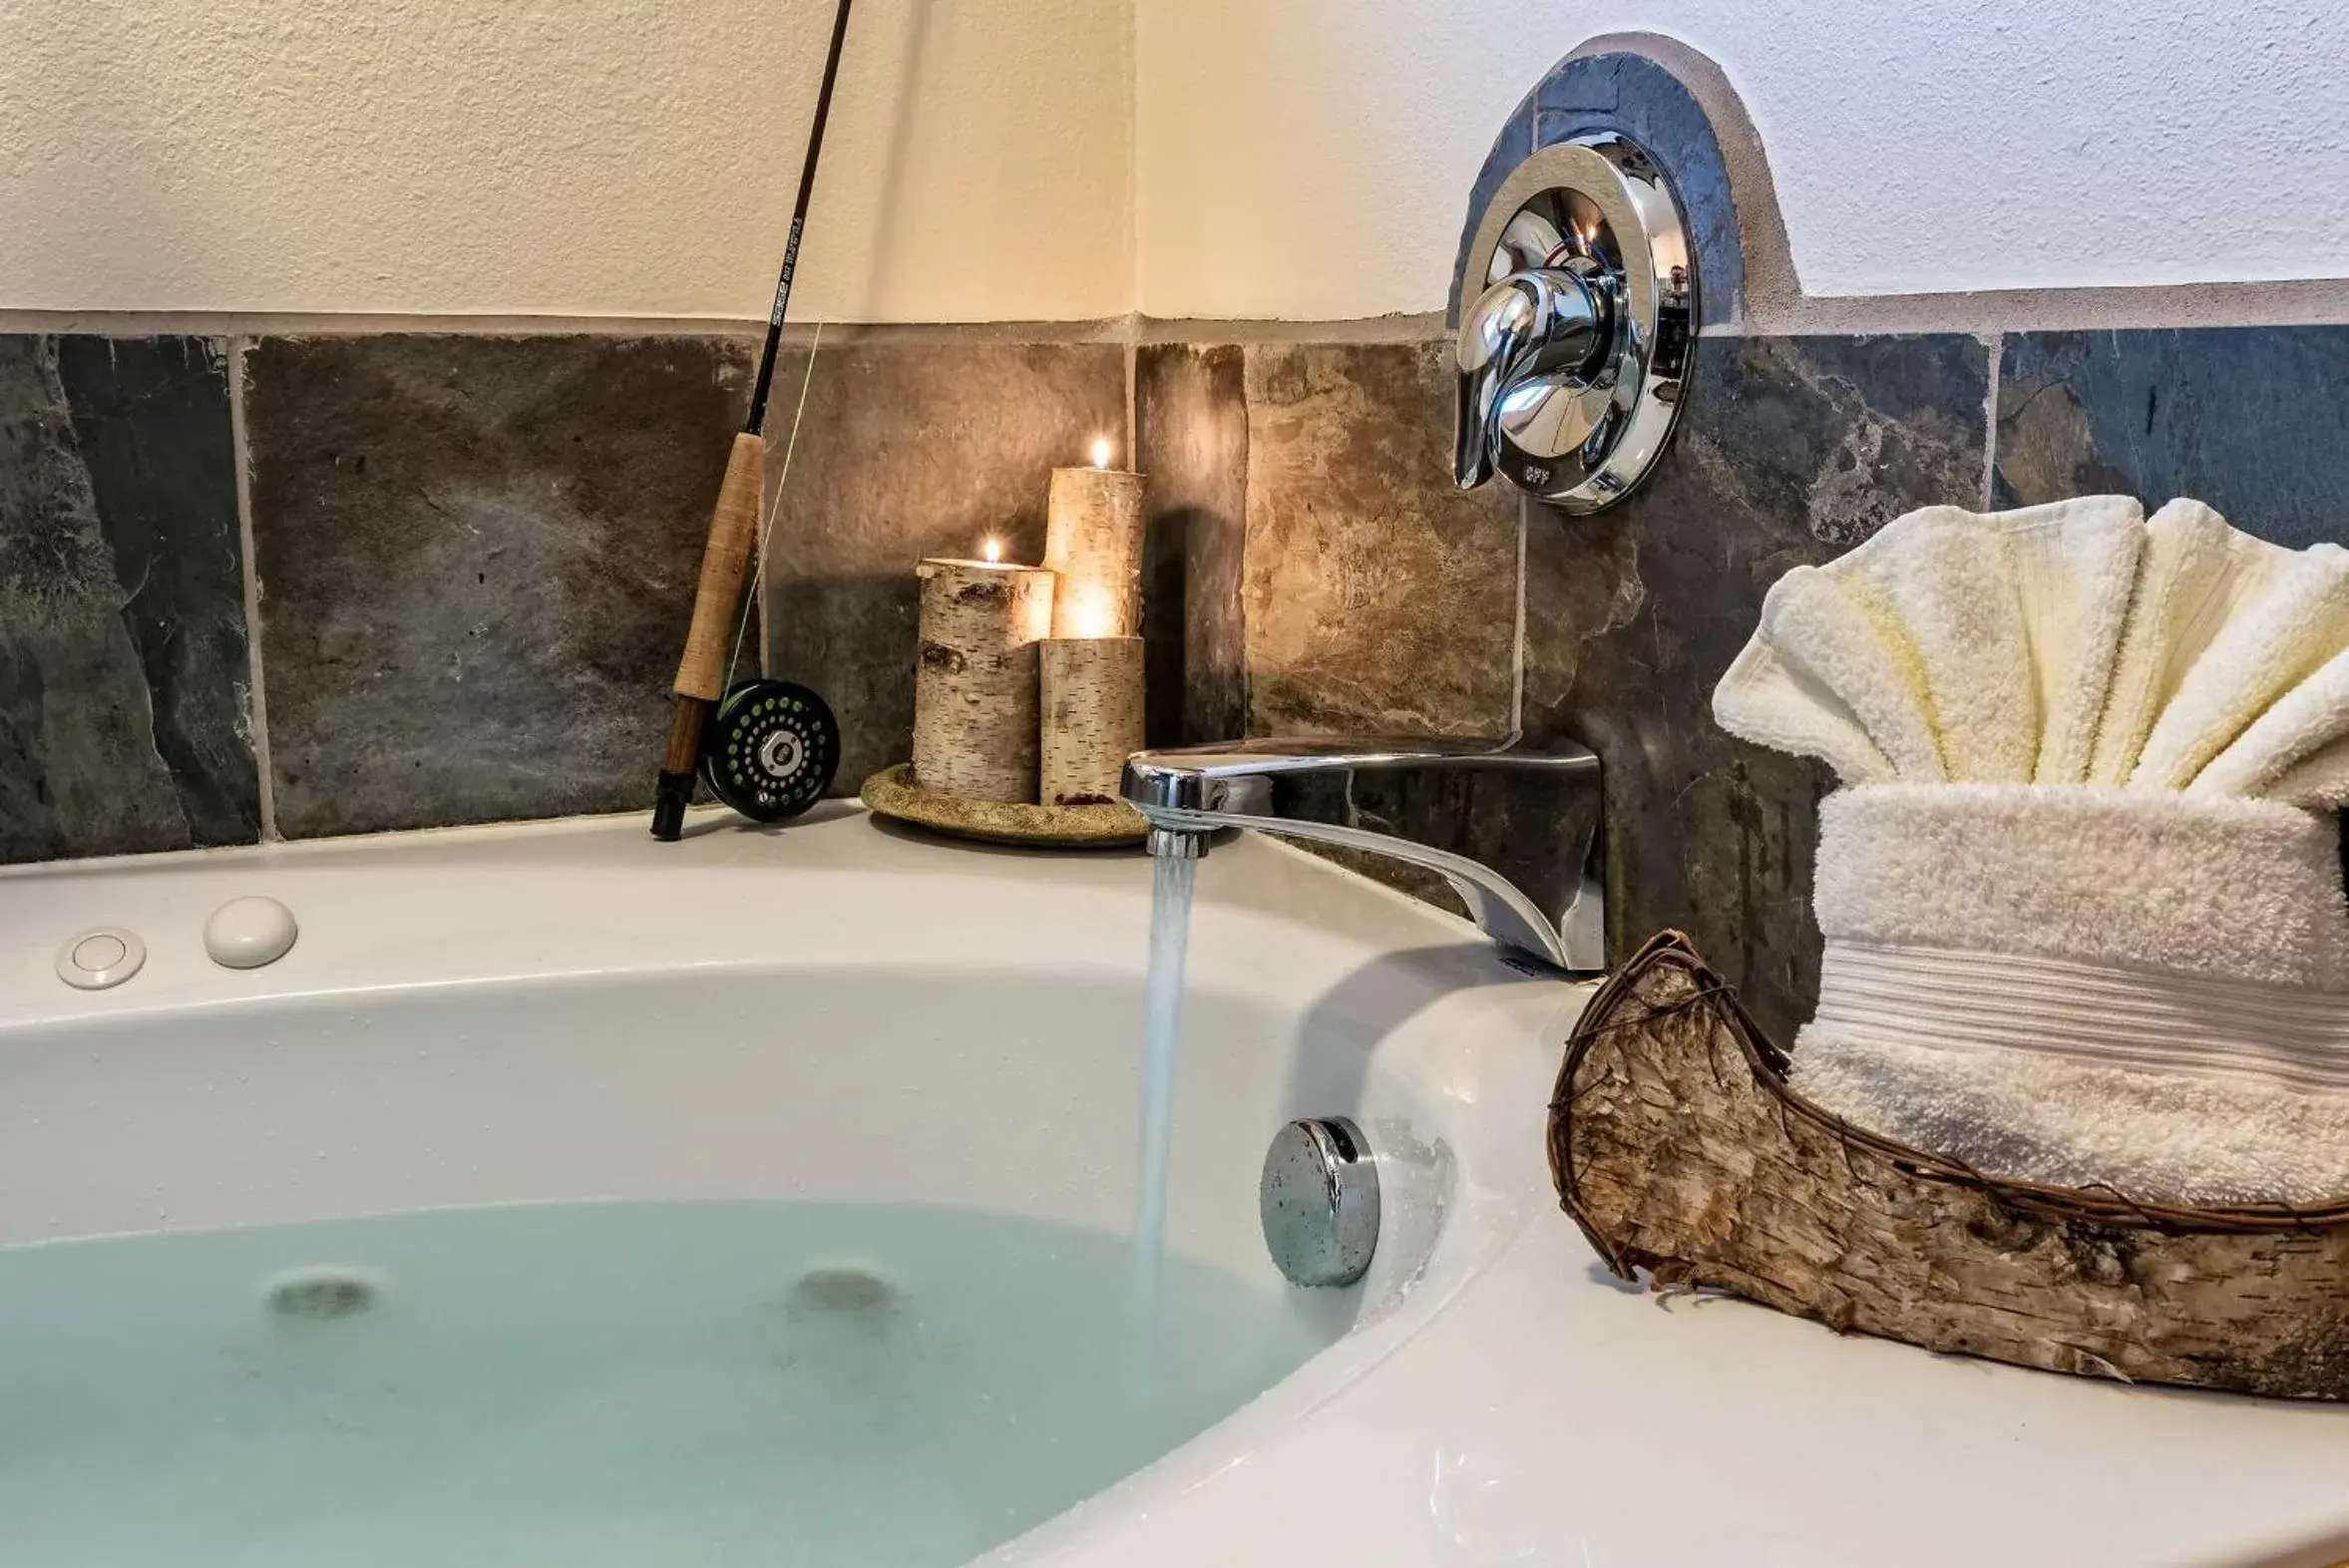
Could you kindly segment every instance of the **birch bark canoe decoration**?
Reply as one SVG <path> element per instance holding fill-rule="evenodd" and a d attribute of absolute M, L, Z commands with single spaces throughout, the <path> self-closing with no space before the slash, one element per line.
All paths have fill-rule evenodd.
<path fill-rule="evenodd" d="M 2349 1400 L 2349 1196 L 2314 1204 L 2202 1209 L 2134 1201 L 2121 1191 L 2006 1182 L 1846 1123 L 1787 1090 L 1787 1055 L 1761 1034 L 1732 991 L 1677 931 L 1655 937 L 1595 997 L 1570 1041 L 1551 1107 L 1548 1153 L 1561 1202 L 1618 1277 L 1734 1295 L 1846 1332 L 2073 1374 L 2312 1399 Z"/>

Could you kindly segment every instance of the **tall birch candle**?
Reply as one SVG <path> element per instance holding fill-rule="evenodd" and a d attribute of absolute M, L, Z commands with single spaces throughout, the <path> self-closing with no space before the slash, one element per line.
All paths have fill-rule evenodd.
<path fill-rule="evenodd" d="M 974 800 L 1032 803 L 1037 799 L 1039 728 L 1038 642 L 1048 630 L 1054 593 L 1054 576 L 1043 569 L 989 561 L 937 559 L 922 560 L 916 572 L 921 585 L 914 749 L 914 777 L 921 787 Z"/>
<path fill-rule="evenodd" d="M 1055 468 L 1050 475 L 1045 566 L 1059 578 L 1050 633 L 1057 637 L 1129 636 L 1140 633 L 1144 478 L 1138 473 L 1108 468 L 1112 453 L 1106 437 L 1094 442 L 1091 467 Z"/>
<path fill-rule="evenodd" d="M 1050 807 L 1116 802 L 1124 760 L 1143 745 L 1144 652 L 1141 636 L 1050 638 L 1040 644 L 1042 726 L 1039 801 Z"/>

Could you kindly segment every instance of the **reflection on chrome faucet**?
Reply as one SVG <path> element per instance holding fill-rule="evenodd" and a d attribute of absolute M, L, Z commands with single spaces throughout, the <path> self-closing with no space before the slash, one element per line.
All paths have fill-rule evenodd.
<path fill-rule="evenodd" d="M 1236 826 L 1347 849 L 1436 872 L 1454 889 L 1478 925 L 1501 946 L 1554 970 L 1591 974 L 1606 967 L 1603 878 L 1593 872 L 1603 851 L 1600 763 L 1591 752 L 1571 744 L 1535 751 L 1493 741 L 1285 737 L 1140 752 L 1125 767 L 1121 794 L 1151 823 L 1151 853 L 1195 857 L 1205 853 L 1210 832 Z"/>

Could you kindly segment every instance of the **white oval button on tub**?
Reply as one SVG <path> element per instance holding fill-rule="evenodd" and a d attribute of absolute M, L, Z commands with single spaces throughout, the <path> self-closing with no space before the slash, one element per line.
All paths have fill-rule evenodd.
<path fill-rule="evenodd" d="M 206 954 L 219 966 L 235 969 L 255 969 L 275 962 L 293 946 L 299 931 L 291 911 L 279 901 L 267 897 L 251 896 L 232 899 L 215 910 L 204 926 L 203 938 Z"/>
<path fill-rule="evenodd" d="M 55 962 L 56 974 L 69 984 L 84 989 L 104 989 L 124 982 L 139 971 L 147 954 L 143 943 L 135 934 L 120 928 L 97 928 L 74 935 L 59 949 Z"/>

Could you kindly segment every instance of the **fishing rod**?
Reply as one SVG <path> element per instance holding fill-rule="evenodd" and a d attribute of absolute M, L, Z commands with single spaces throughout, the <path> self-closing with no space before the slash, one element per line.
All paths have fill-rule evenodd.
<path fill-rule="evenodd" d="M 656 787 L 651 833 L 665 843 L 678 839 L 699 771 L 727 803 L 765 821 L 806 809 L 828 786 L 839 755 L 837 726 L 823 700 L 801 686 L 753 697 L 749 685 L 786 687 L 789 683 L 761 681 L 727 692 L 733 653 L 725 634 L 743 600 L 745 577 L 758 537 L 767 445 L 762 432 L 853 1 L 838 2 L 792 216 L 746 419 L 733 441 L 705 544 L 685 647 L 672 687 L 675 702 Z M 741 723 L 721 753 L 709 755 L 704 736 L 714 709 Z"/>

